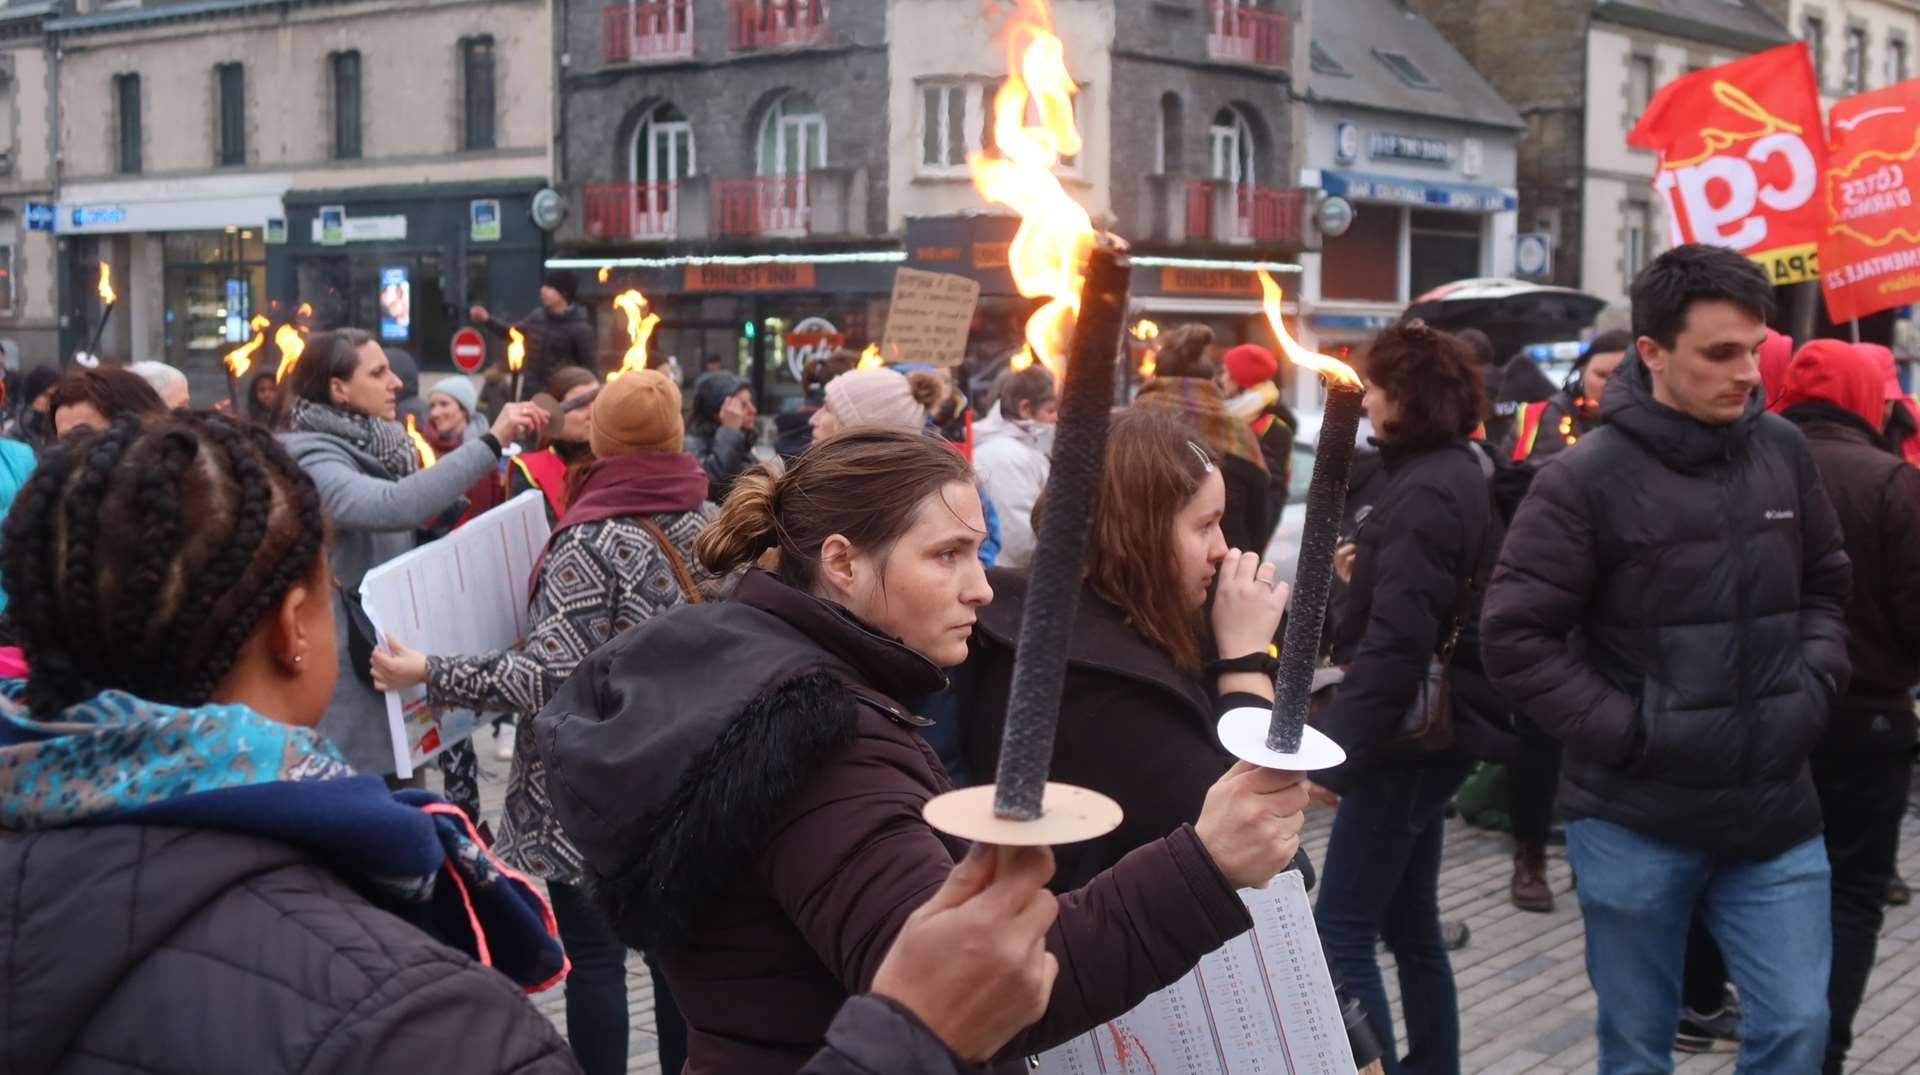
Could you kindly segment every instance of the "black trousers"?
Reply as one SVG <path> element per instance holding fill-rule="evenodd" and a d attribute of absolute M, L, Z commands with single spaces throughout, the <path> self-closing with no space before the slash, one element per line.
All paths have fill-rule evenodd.
<path fill-rule="evenodd" d="M 1530 721 L 1522 719 L 1518 721 L 1519 737 L 1519 757 L 1508 766 L 1509 812 L 1515 839 L 1522 843 L 1545 844 L 1549 837 L 1561 765 L 1562 744 L 1540 730 Z"/>
<path fill-rule="evenodd" d="M 1825 822 L 1825 841 L 1832 871 L 1833 962 L 1829 986 L 1830 1024 L 1824 1072 L 1838 1075 L 1853 1038 L 1853 1024 L 1875 961 L 1878 934 L 1882 926 L 1887 892 L 1896 870 L 1900 824 L 1906 807 L 1912 764 L 1911 746 L 1901 743 L 1897 733 L 1883 738 L 1879 744 L 1853 743 L 1848 750 L 1816 752 L 1811 761 Z"/>

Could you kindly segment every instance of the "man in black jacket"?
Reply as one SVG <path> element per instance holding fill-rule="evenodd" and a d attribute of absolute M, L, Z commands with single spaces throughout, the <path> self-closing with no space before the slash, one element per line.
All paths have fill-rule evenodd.
<path fill-rule="evenodd" d="M 1541 469 L 1510 528 L 1485 606 L 1482 637 L 1486 667 L 1506 696 L 1566 747 L 1561 799 L 1587 936 L 1587 966 L 1597 997 L 1600 1075 L 1671 1072 L 1686 929 L 1697 905 L 1725 955 L 1745 1006 L 1740 1063 L 1743 1072 L 1818 1071 L 1827 1032 L 1829 872 L 1808 758 L 1849 675 L 1843 607 L 1849 595 L 1849 567 L 1838 522 L 1806 443 L 1787 421 L 1764 412 L 1756 352 L 1773 302 L 1767 278 L 1752 262 L 1727 249 L 1685 244 L 1656 259 L 1632 285 L 1635 347 L 1605 391 L 1600 428 Z"/>
<path fill-rule="evenodd" d="M 476 325 L 502 340 L 510 340 L 512 328 L 523 333 L 526 354 L 517 401 L 524 401 L 544 389 L 551 375 L 564 366 L 575 365 L 597 372 L 598 340 L 586 308 L 576 305 L 578 282 L 574 274 L 565 270 L 549 273 L 541 285 L 540 306 L 525 318 L 509 326 L 493 318 L 485 306 L 474 305 L 468 313 Z"/>
<path fill-rule="evenodd" d="M 1905 463 L 1881 438 L 1885 394 L 1879 369 L 1860 349 L 1838 340 L 1814 340 L 1802 347 L 1785 372 L 1775 409 L 1802 430 L 1835 505 L 1856 582 L 1845 612 L 1852 677 L 1810 762 L 1826 825 L 1825 841 L 1832 870 L 1834 957 L 1828 995 L 1831 1012 L 1825 1072 L 1839 1075 L 1852 1038 L 1852 1024 L 1872 969 L 1888 885 L 1893 878 L 1917 731 L 1911 693 L 1920 680 L 1920 542 L 1920 469 Z"/>

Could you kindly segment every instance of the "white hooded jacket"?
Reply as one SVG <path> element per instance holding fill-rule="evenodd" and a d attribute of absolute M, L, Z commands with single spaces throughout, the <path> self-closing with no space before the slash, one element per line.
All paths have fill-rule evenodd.
<path fill-rule="evenodd" d="M 1026 568 L 1032 559 L 1036 540 L 1031 523 L 1031 512 L 1046 483 L 1050 470 L 1050 457 L 1054 425 L 1004 416 L 997 401 L 984 419 L 974 425 L 974 468 L 1000 516 L 1001 547 L 996 563 L 1000 567 Z"/>

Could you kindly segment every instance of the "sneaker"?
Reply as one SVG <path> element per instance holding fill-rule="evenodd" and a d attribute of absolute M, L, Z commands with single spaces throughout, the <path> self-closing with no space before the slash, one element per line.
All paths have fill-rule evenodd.
<path fill-rule="evenodd" d="M 1738 1051 L 1740 1014 L 1737 1008 L 1730 1005 L 1710 1015 L 1704 1015 L 1689 1008 L 1682 1006 L 1674 1044 L 1676 1051 L 1690 1053 L 1730 1053 Z"/>
<path fill-rule="evenodd" d="M 1443 943 L 1448 951 L 1457 951 L 1465 948 L 1471 941 L 1471 932 L 1469 926 L 1463 920 L 1453 922 L 1443 922 L 1441 928 Z"/>
<path fill-rule="evenodd" d="M 513 760 L 515 747 L 516 729 L 514 724 L 509 723 L 496 730 L 494 755 L 497 761 L 506 762 Z"/>
<path fill-rule="evenodd" d="M 1912 894 L 1910 888 L 1904 880 L 1896 876 L 1891 880 L 1886 901 L 1886 905 L 1897 907 L 1909 905 L 1912 901 Z"/>

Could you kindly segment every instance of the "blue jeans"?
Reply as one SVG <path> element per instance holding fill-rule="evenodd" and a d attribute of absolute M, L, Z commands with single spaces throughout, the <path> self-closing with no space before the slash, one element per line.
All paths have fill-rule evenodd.
<path fill-rule="evenodd" d="M 1689 923 L 1697 908 L 1721 951 L 1741 999 L 1743 1014 L 1737 1072 L 1746 1075 L 1801 1075 L 1821 1071 L 1828 1021 L 1827 989 L 1832 952 L 1829 867 L 1822 839 L 1815 837 L 1767 861 L 1719 862 L 1709 852 L 1667 844 L 1606 821 L 1583 819 L 1567 825 L 1569 854 L 1585 924 L 1587 969 L 1598 1000 L 1598 1075 L 1666 1075 L 1674 1070 L 1672 1050 L 1681 996 L 1681 970 Z"/>
<path fill-rule="evenodd" d="M 573 967 L 565 983 L 565 1010 L 569 1045 L 585 1075 L 624 1075 L 628 1067 L 629 1019 L 625 964 L 627 950 L 583 891 L 575 886 L 552 881 L 547 889 L 564 950 Z"/>
<path fill-rule="evenodd" d="M 1466 764 L 1441 764 L 1412 768 L 1380 768 L 1357 773 L 1341 798 L 1322 869 L 1315 917 L 1333 976 L 1361 1001 L 1377 1037 L 1387 1047 L 1382 1061 L 1388 1075 L 1458 1075 L 1460 1070 L 1458 1001 L 1450 960 L 1442 936 L 1437 894 L 1446 808 L 1468 775 Z M 1376 938 L 1383 939 L 1396 958 L 1409 1051 L 1403 1059 L 1395 1055 L 1393 1021 L 1375 952 Z"/>

